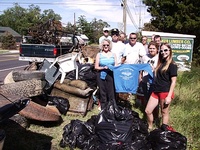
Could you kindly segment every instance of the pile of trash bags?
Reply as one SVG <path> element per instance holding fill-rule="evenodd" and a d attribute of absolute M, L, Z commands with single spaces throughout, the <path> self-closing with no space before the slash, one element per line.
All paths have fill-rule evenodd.
<path fill-rule="evenodd" d="M 138 113 L 133 111 L 128 108 L 117 106 L 115 100 L 114 100 L 109 103 L 110 104 L 98 114 L 93 116 L 85 122 L 78 120 L 73 120 L 63 128 L 63 136 L 60 142 L 60 146 L 64 148 L 65 147 L 70 147 L 71 149 L 78 148 L 85 150 L 100 150 L 104 149 L 109 150 L 152 150 L 150 149 L 157 150 L 165 149 L 172 150 L 186 150 L 187 141 L 186 137 L 177 132 L 165 131 L 160 129 L 156 129 L 149 133 L 148 130 L 148 124 L 144 120 L 140 119 Z"/>

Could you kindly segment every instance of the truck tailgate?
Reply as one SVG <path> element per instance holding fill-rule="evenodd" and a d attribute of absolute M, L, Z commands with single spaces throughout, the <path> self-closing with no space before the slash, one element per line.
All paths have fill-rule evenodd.
<path fill-rule="evenodd" d="M 25 57 L 34 57 L 53 58 L 57 57 L 54 54 L 54 50 L 55 46 L 53 45 L 36 44 L 21 44 L 20 47 L 20 56 Z"/>

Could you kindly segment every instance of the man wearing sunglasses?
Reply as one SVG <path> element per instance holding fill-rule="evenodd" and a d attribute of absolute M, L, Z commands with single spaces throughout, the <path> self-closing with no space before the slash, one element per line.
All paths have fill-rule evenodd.
<path fill-rule="evenodd" d="M 122 58 L 124 54 L 125 46 L 125 44 L 120 41 L 119 32 L 120 31 L 116 28 L 113 28 L 111 31 L 112 43 L 112 47 L 111 52 L 115 54 L 117 58 L 117 65 L 120 65 L 122 62 Z"/>
<path fill-rule="evenodd" d="M 103 28 L 103 37 L 102 35 L 99 39 L 99 44 L 105 39 L 109 39 L 111 42 L 112 39 L 110 35 L 109 34 L 109 28 L 105 28 L 107 27 Z"/>
<path fill-rule="evenodd" d="M 124 59 L 123 62 L 127 64 L 137 64 L 143 62 L 144 58 L 145 60 L 146 55 L 146 51 L 142 43 L 138 42 L 137 41 L 137 34 L 135 33 L 130 33 L 129 38 L 129 44 L 128 42 L 125 46 L 125 50 L 123 58 Z"/>

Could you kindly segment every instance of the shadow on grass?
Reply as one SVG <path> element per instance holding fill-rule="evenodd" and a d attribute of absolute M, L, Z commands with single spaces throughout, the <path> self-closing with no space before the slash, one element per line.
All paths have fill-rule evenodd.
<path fill-rule="evenodd" d="M 6 136 L 4 143 L 4 145 L 3 150 L 42 150 L 51 150 L 51 142 L 52 138 L 53 137 L 42 134 L 36 133 L 24 128 L 14 121 L 12 120 L 8 120 L 3 122 L 0 124 L 0 129 L 1 129 L 5 130 Z"/>

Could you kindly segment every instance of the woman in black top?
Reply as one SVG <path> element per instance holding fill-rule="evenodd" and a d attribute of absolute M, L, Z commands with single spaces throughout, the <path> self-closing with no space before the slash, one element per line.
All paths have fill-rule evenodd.
<path fill-rule="evenodd" d="M 169 110 L 170 104 L 172 100 L 174 97 L 174 89 L 176 84 L 177 76 L 177 66 L 174 62 L 172 58 L 172 51 L 171 46 L 167 43 L 162 43 L 160 47 L 159 58 L 157 67 L 155 69 L 155 77 L 153 85 L 153 91 L 151 95 L 147 105 L 145 111 L 147 115 L 148 125 L 149 125 L 149 129 L 152 130 L 153 126 L 153 115 L 152 113 L 155 107 L 156 107 L 159 103 L 161 107 L 162 119 L 162 124 L 169 129 L 170 129 L 170 126 L 168 126 L 169 116 Z"/>

